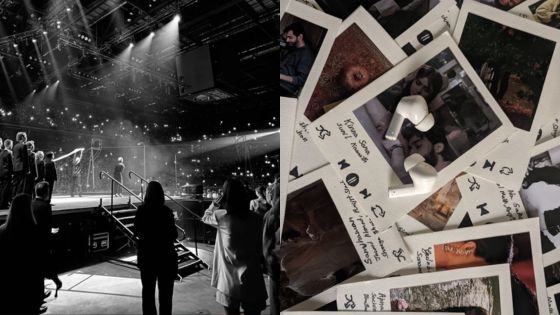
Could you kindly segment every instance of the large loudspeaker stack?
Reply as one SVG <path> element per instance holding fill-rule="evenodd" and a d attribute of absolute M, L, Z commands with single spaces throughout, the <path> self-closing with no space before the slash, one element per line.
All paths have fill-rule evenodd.
<path fill-rule="evenodd" d="M 219 78 L 228 72 L 232 72 L 237 61 L 233 60 L 226 60 L 212 47 L 208 45 L 203 46 L 183 53 L 176 57 L 176 62 L 179 93 L 180 97 L 190 101 L 203 104 L 225 99 L 235 96 L 235 94 L 228 92 L 225 87 L 221 87 Z"/>

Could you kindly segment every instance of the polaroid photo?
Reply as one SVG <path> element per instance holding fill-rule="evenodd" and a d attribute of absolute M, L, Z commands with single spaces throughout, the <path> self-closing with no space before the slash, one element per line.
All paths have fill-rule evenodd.
<path fill-rule="evenodd" d="M 310 76 L 299 97 L 299 104 L 303 104 L 298 109 L 297 136 L 294 141 L 294 162 L 291 168 L 292 179 L 296 178 L 327 164 L 327 162 L 310 139 L 308 129 L 308 125 L 341 102 L 373 81 L 406 57 L 404 53 L 393 40 L 363 7 L 358 7 L 341 25 L 339 32 L 329 52 L 325 65 L 318 73 Z"/>
<path fill-rule="evenodd" d="M 457 178 L 457 182 L 464 205 L 468 210 L 470 219 L 473 225 L 477 225 L 525 219 L 528 217 L 522 200 L 517 190 L 514 190 L 472 174 L 466 174 Z"/>
<path fill-rule="evenodd" d="M 559 315 L 560 303 L 560 284 L 558 284 L 547 288 L 548 299 L 549 305 L 549 311 L 551 315 Z"/>
<path fill-rule="evenodd" d="M 534 148 L 533 155 L 530 159 L 520 192 L 519 193 L 526 209 L 529 217 L 538 217 L 540 224 L 540 228 L 542 232 L 543 252 L 546 253 L 560 247 L 560 202 L 558 196 L 560 185 L 560 138 L 554 138 Z"/>
<path fill-rule="evenodd" d="M 280 97 L 280 158 L 281 162 L 280 173 L 280 223 L 281 221 L 280 231 L 282 231 L 282 227 L 284 216 L 287 191 L 287 187 L 289 175 L 289 168 L 284 166 L 289 166 L 291 162 L 292 145 L 293 141 L 295 126 L 295 122 L 297 110 L 297 99 L 291 98 Z"/>
<path fill-rule="evenodd" d="M 513 221 L 440 232 L 405 237 L 405 241 L 415 258 L 415 262 L 406 269 L 402 270 L 397 274 L 422 273 L 428 273 L 436 271 L 461 269 L 459 273 L 466 267 L 507 263 L 511 271 L 512 292 L 515 314 L 546 314 L 547 304 L 545 293 L 546 289 L 543 268 L 542 254 L 540 247 L 540 236 L 537 218 Z"/>
<path fill-rule="evenodd" d="M 455 5 L 454 1 L 448 1 L 443 5 L 436 8 L 430 12 L 429 16 L 415 24 L 413 28 L 399 36 L 395 40 L 405 53 L 409 56 L 416 52 L 416 51 L 430 42 L 437 37 L 445 32 L 452 32 L 455 26 L 459 13 L 459 8 Z"/>
<path fill-rule="evenodd" d="M 361 90 L 311 124 L 312 138 L 327 159 L 349 186 L 352 193 L 377 225 L 378 230 L 383 230 L 391 225 L 452 179 L 509 135 L 513 129 L 506 116 L 484 86 L 449 34 L 445 33 L 386 73 L 372 84 Z M 384 136 L 400 98 L 411 95 L 421 95 L 427 100 L 429 112 L 435 117 L 435 125 L 426 132 L 420 132 L 410 121 L 405 121 L 396 141 L 385 140 Z M 437 179 L 432 189 L 424 194 L 389 199 L 389 188 L 413 183 L 404 166 L 404 159 L 415 153 L 420 155 L 437 170 Z"/>
<path fill-rule="evenodd" d="M 553 114 L 559 110 L 552 108 L 560 94 L 560 90 L 554 85 L 560 80 L 560 73 L 551 70 L 560 67 L 560 53 L 557 48 L 560 37 L 560 33 L 545 26 L 474 1 L 467 0 L 463 5 L 453 35 L 462 51 L 518 132 L 475 164 L 468 172 L 517 190 L 524 173 L 523 165 L 530 159 L 529 150 L 519 150 L 520 147 L 530 147 L 536 138 L 540 127 Z M 513 153 L 517 159 L 510 159 Z"/>
<path fill-rule="evenodd" d="M 401 36 L 405 36 L 409 32 L 415 33 L 417 29 L 416 25 L 421 24 L 425 20 L 433 21 L 451 4 L 455 4 L 450 0 L 408 0 L 404 1 L 384 0 L 331 1 L 327 0 L 316 0 L 325 12 L 334 16 L 344 19 L 360 6 L 367 10 L 369 14 L 379 22 L 391 37 L 395 39 Z"/>
<path fill-rule="evenodd" d="M 326 223 L 324 219 L 325 215 L 323 211 L 326 207 L 335 209 L 347 235 L 349 236 L 361 263 L 371 277 L 382 277 L 392 273 L 411 263 L 410 254 L 406 249 L 402 238 L 396 228 L 391 228 L 382 233 L 378 232 L 350 193 L 346 183 L 336 177 L 335 171 L 328 165 L 299 179 L 289 183 L 289 194 L 287 204 L 284 233 L 290 233 L 282 237 L 287 241 L 311 242 L 314 248 L 320 245 L 325 241 L 332 242 L 325 245 L 331 244 L 331 249 L 325 249 L 320 253 L 327 258 L 338 255 L 336 245 L 330 237 L 340 237 L 340 231 L 334 228 L 335 215 Z M 295 277 L 291 277 L 292 282 L 303 282 Z M 287 214 L 297 212 L 297 216 Z M 331 234 L 335 229 L 337 234 Z M 306 215 L 301 217 L 303 211 Z"/>
<path fill-rule="evenodd" d="M 502 11 L 506 11 L 510 13 L 514 13 L 519 12 L 519 7 L 522 7 L 525 2 L 529 2 L 526 0 L 473 0 L 479 3 Z M 464 0 L 455 0 L 456 4 L 458 8 L 462 8 Z"/>
<path fill-rule="evenodd" d="M 528 0 L 523 2 L 508 12 L 513 13 L 525 18 L 536 22 L 542 24 L 549 26 L 553 28 L 560 29 L 560 19 L 559 14 L 558 3 L 553 0 Z"/>
<path fill-rule="evenodd" d="M 401 236 L 396 228 L 391 228 L 381 233 L 375 230 L 374 226 L 360 208 L 354 198 L 350 193 L 345 182 L 337 178 L 334 170 L 328 165 L 301 178 L 289 183 L 284 222 L 283 226 L 280 252 L 281 268 L 281 301 L 282 309 L 290 307 L 324 291 L 340 282 L 365 269 L 365 274 L 374 278 L 386 276 L 410 264 L 412 261 Z"/>
<path fill-rule="evenodd" d="M 292 1 L 287 4 L 285 11 L 281 14 L 280 21 L 280 71 L 279 92 L 280 96 L 297 98 L 309 79 L 317 76 L 319 71 L 323 68 L 326 60 L 327 54 L 331 47 L 340 27 L 341 20 L 310 7 L 297 1 Z"/>
<path fill-rule="evenodd" d="M 382 311 L 405 312 L 409 311 L 426 312 L 444 312 L 457 311 L 469 314 L 500 314 L 509 315 L 514 314 L 511 292 L 510 271 L 508 264 L 500 264 L 496 265 L 466 268 L 458 272 L 453 270 L 447 271 L 440 271 L 429 274 L 419 274 L 387 278 L 337 286 L 337 305 L 339 310 L 352 311 Z"/>

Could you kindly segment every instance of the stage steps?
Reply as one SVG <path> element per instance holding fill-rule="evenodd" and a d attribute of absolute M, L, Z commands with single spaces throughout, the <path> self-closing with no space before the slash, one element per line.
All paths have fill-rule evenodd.
<path fill-rule="evenodd" d="M 137 207 L 129 201 L 127 204 L 117 205 L 113 205 L 111 212 L 111 206 L 105 206 L 101 204 L 99 207 L 102 215 L 108 219 L 128 240 L 128 245 L 131 246 L 135 245 L 139 238 L 135 235 L 134 224 L 134 219 L 137 211 Z M 178 257 L 178 280 L 202 269 L 209 267 L 206 264 L 183 244 L 177 239 L 174 246 Z M 137 265 L 137 261 L 135 257 L 130 257 L 126 259 L 119 259 L 120 262 L 131 265 Z"/>

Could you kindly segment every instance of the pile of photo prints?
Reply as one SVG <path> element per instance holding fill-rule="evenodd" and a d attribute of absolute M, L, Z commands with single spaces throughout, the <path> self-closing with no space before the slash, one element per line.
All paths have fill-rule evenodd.
<path fill-rule="evenodd" d="M 281 0 L 280 11 L 281 191 L 281 232 L 279 294 L 281 311 L 292 315 L 367 312 L 382 314 L 391 312 L 506 315 L 560 314 L 560 81 L 560 0 Z"/>

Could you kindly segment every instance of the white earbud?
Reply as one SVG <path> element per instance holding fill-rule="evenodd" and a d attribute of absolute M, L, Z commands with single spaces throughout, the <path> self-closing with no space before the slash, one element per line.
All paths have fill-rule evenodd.
<path fill-rule="evenodd" d="M 417 129 L 424 132 L 433 127 L 434 123 L 434 116 L 429 112 L 427 103 L 423 97 L 419 95 L 417 95 L 402 97 L 397 106 L 385 135 L 385 138 L 391 140 L 396 140 L 397 138 L 405 118 L 411 121 Z"/>
<path fill-rule="evenodd" d="M 393 198 L 424 194 L 430 192 L 435 184 L 437 179 L 437 172 L 435 168 L 429 164 L 425 162 L 424 158 L 419 154 L 415 153 L 407 157 L 404 162 L 405 169 L 409 174 L 413 183 L 396 187 L 389 188 L 389 198 Z"/>

